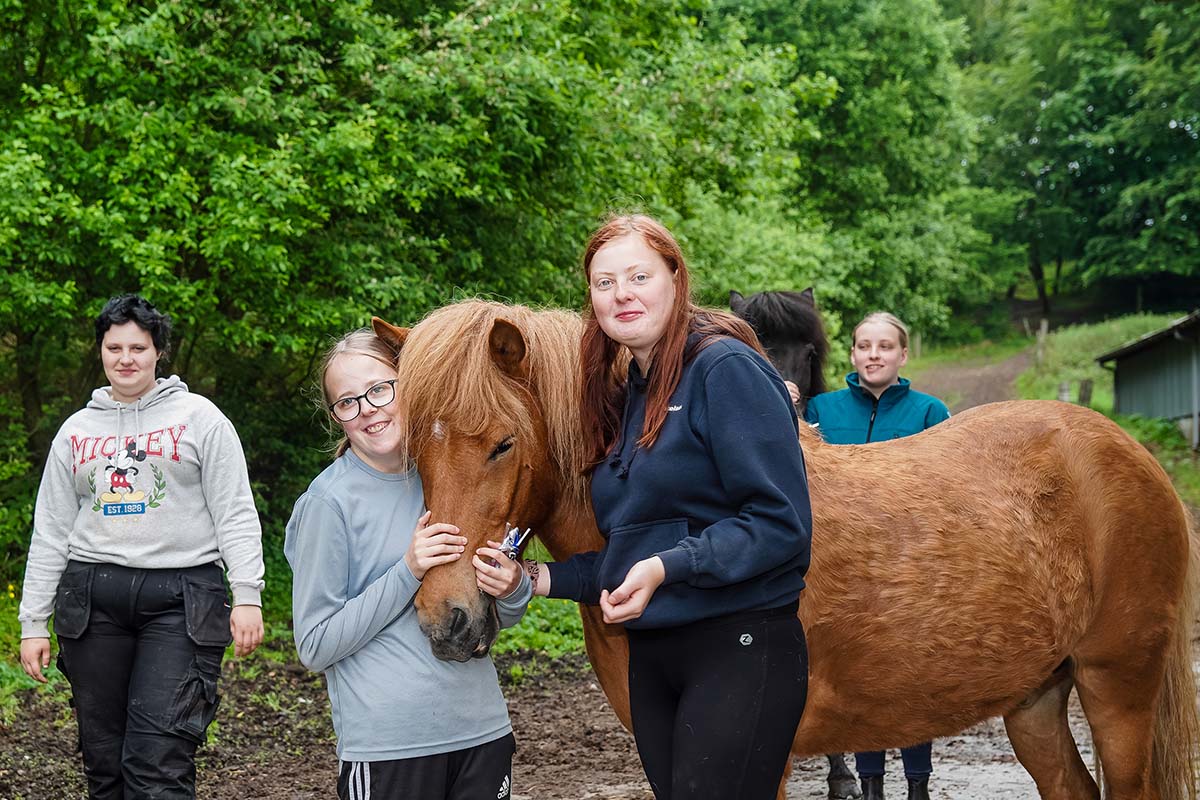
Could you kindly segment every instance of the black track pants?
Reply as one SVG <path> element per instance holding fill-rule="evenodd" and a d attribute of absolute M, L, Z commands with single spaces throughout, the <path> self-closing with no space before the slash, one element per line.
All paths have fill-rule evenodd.
<path fill-rule="evenodd" d="M 59 663 L 71 686 L 90 797 L 99 800 L 129 800 L 148 797 L 188 800 L 195 797 L 195 751 L 217 709 L 217 682 L 225 645 L 229 640 L 229 612 L 221 569 L 215 565 L 175 569 L 135 569 L 111 565 L 70 562 L 60 581 L 55 604 L 55 627 L 60 647 Z"/>
<path fill-rule="evenodd" d="M 634 736 L 647 777 L 658 800 L 698 800 L 702 798 L 737 798 L 741 800 L 774 799 L 806 701 L 808 664 L 803 630 L 794 605 L 785 608 L 740 613 L 675 628 L 652 630 L 629 630 L 630 659 L 629 678 Z"/>
<path fill-rule="evenodd" d="M 341 762 L 337 793 L 339 800 L 486 800 L 510 800 L 512 786 L 511 766 L 515 748 L 515 737 L 510 733 L 499 739 L 466 749 L 435 755 L 377 762 Z"/>

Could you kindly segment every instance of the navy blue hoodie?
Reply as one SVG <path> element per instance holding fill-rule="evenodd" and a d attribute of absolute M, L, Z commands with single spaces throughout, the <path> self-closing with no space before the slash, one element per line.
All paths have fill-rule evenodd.
<path fill-rule="evenodd" d="M 602 589 L 615 590 L 635 562 L 657 554 L 665 565 L 665 578 L 640 618 L 625 623 L 628 628 L 643 629 L 670 627 L 739 611 L 779 607 L 797 600 L 810 559 L 811 513 L 804 464 L 797 436 L 797 419 L 783 380 L 764 358 L 738 340 L 721 337 L 696 352 L 701 336 L 691 335 L 681 379 L 669 402 L 667 418 L 655 444 L 646 450 L 635 443 L 642 433 L 648 386 L 635 360 L 631 363 L 621 435 L 611 454 L 593 472 L 591 491 L 597 526 L 607 542 L 603 551 L 579 554 L 564 562 L 549 564 L 550 595 L 596 605 Z"/>

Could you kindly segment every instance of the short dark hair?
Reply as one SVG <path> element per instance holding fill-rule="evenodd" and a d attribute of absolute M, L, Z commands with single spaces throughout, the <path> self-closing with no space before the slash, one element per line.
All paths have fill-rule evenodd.
<path fill-rule="evenodd" d="M 129 293 L 111 297 L 95 321 L 96 344 L 101 347 L 105 333 L 113 326 L 124 324 L 131 321 L 150 334 L 153 343 L 161 358 L 169 355 L 171 327 L 170 317 L 138 294 Z"/>

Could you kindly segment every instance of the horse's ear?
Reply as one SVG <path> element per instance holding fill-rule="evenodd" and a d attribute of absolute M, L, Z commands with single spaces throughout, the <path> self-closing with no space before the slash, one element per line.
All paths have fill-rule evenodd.
<path fill-rule="evenodd" d="M 525 359 L 527 351 L 525 338 L 517 326 L 505 319 L 498 318 L 494 321 L 489 337 L 489 346 L 492 359 L 503 372 L 513 377 L 522 378 L 528 377 Z"/>
<path fill-rule="evenodd" d="M 395 326 L 373 315 L 371 321 L 372 328 L 377 336 L 392 352 L 394 357 L 398 359 L 410 329 Z"/>
<path fill-rule="evenodd" d="M 729 294 L 729 304 L 732 311 L 736 314 L 740 314 L 745 305 L 745 300 L 742 294 L 735 290 L 731 290 Z"/>
<path fill-rule="evenodd" d="M 806 299 L 815 306 L 815 302 L 814 289 L 810 286 L 804 290 L 800 293 L 801 297 Z"/>

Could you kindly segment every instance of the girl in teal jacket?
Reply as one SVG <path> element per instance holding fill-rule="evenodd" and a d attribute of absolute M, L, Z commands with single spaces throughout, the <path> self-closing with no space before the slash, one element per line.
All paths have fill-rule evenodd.
<path fill-rule="evenodd" d="M 899 376 L 899 371 L 907 362 L 908 331 L 904 324 L 891 313 L 875 312 L 864 318 L 854 330 L 850 361 L 856 370 L 846 376 L 847 388 L 813 397 L 805 409 L 805 419 L 819 430 L 826 441 L 835 444 L 863 444 L 894 439 L 918 433 L 948 418 L 950 414 L 945 404 L 937 398 L 911 389 L 909 381 Z M 901 749 L 908 786 L 908 800 L 929 800 L 928 783 L 931 772 L 931 742 Z M 883 800 L 884 752 L 856 753 L 856 764 L 866 800 Z"/>

